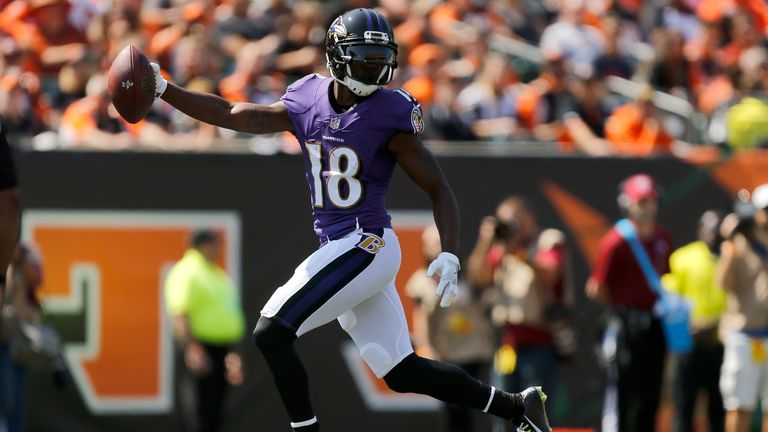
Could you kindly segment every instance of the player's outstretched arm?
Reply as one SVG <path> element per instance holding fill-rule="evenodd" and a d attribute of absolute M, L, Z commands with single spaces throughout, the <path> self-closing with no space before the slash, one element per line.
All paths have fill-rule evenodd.
<path fill-rule="evenodd" d="M 427 276 L 439 275 L 440 279 L 437 287 L 436 294 L 441 297 L 440 307 L 448 307 L 456 297 L 458 292 L 458 273 L 460 269 L 460 264 L 456 254 L 458 247 L 458 230 L 459 220 L 458 205 L 454 195 L 433 155 L 422 143 L 418 136 L 405 133 L 398 133 L 389 140 L 389 149 L 403 169 L 420 188 L 427 192 L 432 202 L 435 221 L 440 234 L 442 251 L 427 269 Z"/>
<path fill-rule="evenodd" d="M 448 184 L 442 171 L 431 152 L 425 147 L 417 135 L 402 132 L 394 135 L 389 141 L 388 148 L 403 169 L 416 184 L 428 194 L 432 202 L 435 221 L 440 234 L 442 251 L 457 254 L 458 245 L 459 213 L 457 202 L 452 190 Z"/>
<path fill-rule="evenodd" d="M 173 106 L 191 117 L 207 123 L 241 132 L 256 134 L 271 133 L 286 131 L 292 131 L 293 126 L 286 108 L 282 102 L 269 105 L 262 105 L 250 103 L 233 103 L 215 95 L 190 91 L 170 83 L 165 83 L 156 87 L 159 89 L 166 86 L 160 97 Z M 156 71 L 156 79 L 164 81 Z"/>

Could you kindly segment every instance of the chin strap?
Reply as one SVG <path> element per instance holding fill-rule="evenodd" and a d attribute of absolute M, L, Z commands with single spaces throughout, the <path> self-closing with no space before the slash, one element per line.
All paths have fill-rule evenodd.
<path fill-rule="evenodd" d="M 355 94 L 362 97 L 367 96 L 378 90 L 380 86 L 376 85 L 367 85 L 362 83 L 347 76 L 342 81 L 332 75 L 335 81 L 343 85 Z"/>
<path fill-rule="evenodd" d="M 326 64 L 331 76 L 337 82 L 346 87 L 355 94 L 362 97 L 367 96 L 379 89 L 380 85 L 367 85 L 351 78 L 348 73 L 343 80 L 339 79 L 334 72 L 334 68 L 328 55 L 326 52 Z"/>

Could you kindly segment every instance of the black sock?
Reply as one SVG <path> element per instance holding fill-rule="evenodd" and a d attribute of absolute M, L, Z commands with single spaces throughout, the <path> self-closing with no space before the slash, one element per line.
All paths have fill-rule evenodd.
<path fill-rule="evenodd" d="M 487 411 L 489 413 L 508 420 L 522 417 L 524 410 L 521 396 L 494 389 L 494 396 L 491 401 L 492 387 L 468 375 L 463 369 L 451 364 L 427 359 L 411 354 L 402 361 L 385 376 L 384 380 L 392 390 L 399 392 L 407 392 L 424 394 L 445 402 Z"/>
<path fill-rule="evenodd" d="M 296 432 L 318 432 L 320 431 L 320 427 L 318 422 L 309 425 L 298 427 L 293 427 L 293 431 Z"/>
<path fill-rule="evenodd" d="M 267 318 L 261 317 L 254 331 L 254 340 L 261 351 L 272 373 L 274 381 L 292 422 L 298 423 L 314 418 L 309 396 L 308 379 L 305 369 L 293 346 L 293 342 L 296 338 L 295 333 L 291 330 Z M 302 432 L 313 432 L 320 429 L 307 426 L 296 429 Z"/>
<path fill-rule="evenodd" d="M 509 421 L 513 420 L 516 422 L 520 421 L 525 413 L 525 410 L 522 397 L 519 393 L 510 393 L 496 389 L 493 399 L 487 412 L 490 414 L 503 418 Z"/>

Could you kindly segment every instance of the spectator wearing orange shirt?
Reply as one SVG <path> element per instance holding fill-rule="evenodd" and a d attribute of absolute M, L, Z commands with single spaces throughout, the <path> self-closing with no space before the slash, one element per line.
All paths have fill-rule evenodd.
<path fill-rule="evenodd" d="M 11 35 L 28 54 L 26 68 L 35 72 L 50 73 L 56 73 L 63 64 L 81 59 L 86 53 L 88 48 L 85 35 L 71 24 L 67 18 L 70 6 L 68 0 L 31 0 L 27 2 L 17 0 L 4 8 L 0 14 L 0 28 Z"/>
<path fill-rule="evenodd" d="M 412 50 L 408 56 L 408 62 L 412 75 L 410 79 L 404 83 L 403 88 L 407 91 L 427 109 L 432 102 L 435 94 L 435 80 L 441 68 L 445 63 L 445 51 L 438 45 L 429 43 L 417 46 Z"/>
<path fill-rule="evenodd" d="M 751 16 L 758 32 L 764 34 L 768 33 L 768 5 L 762 0 L 702 0 L 696 7 L 696 12 L 699 18 L 703 21 L 712 22 L 721 20 L 727 16 L 732 16 L 741 13 Z"/>
<path fill-rule="evenodd" d="M 640 91 L 635 101 L 620 107 L 614 111 L 608 120 L 605 127 L 605 137 L 612 145 L 617 154 L 627 156 L 650 156 L 656 154 L 662 154 L 671 152 L 672 138 L 663 127 L 661 115 L 658 110 L 652 103 L 653 88 L 649 85 L 645 85 Z"/>

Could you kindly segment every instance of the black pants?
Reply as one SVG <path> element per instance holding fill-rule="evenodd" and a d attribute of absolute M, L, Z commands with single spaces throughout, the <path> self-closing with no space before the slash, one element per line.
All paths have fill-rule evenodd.
<path fill-rule="evenodd" d="M 211 369 L 206 375 L 196 376 L 186 369 L 182 380 L 179 398 L 181 402 L 181 407 L 185 432 L 215 432 L 221 430 L 223 406 L 228 387 L 226 379 L 226 369 L 224 359 L 229 351 L 229 347 L 203 344 L 211 364 Z M 181 356 L 181 363 L 184 364 L 182 351 Z"/>
<path fill-rule="evenodd" d="M 666 345 L 660 321 L 647 312 L 631 310 L 615 313 L 621 323 L 621 329 L 619 333 L 616 357 L 613 362 L 616 374 L 615 383 L 609 383 L 617 386 L 618 394 L 618 417 L 619 432 L 651 432 L 655 430 L 656 415 L 660 399 L 666 352 Z"/>
<path fill-rule="evenodd" d="M 675 386 L 675 402 L 677 409 L 676 432 L 693 432 L 693 416 L 698 393 L 702 390 L 707 394 L 709 432 L 722 432 L 724 428 L 724 408 L 719 386 L 720 369 L 723 359 L 723 345 L 718 341 L 714 330 L 709 334 L 703 335 L 694 339 L 694 346 L 691 352 L 679 356 L 676 373 Z"/>

